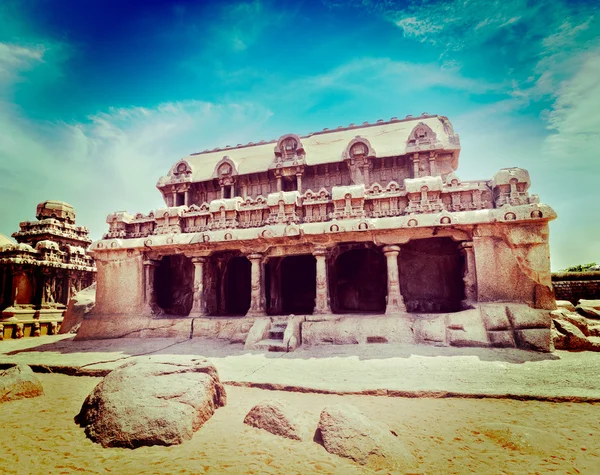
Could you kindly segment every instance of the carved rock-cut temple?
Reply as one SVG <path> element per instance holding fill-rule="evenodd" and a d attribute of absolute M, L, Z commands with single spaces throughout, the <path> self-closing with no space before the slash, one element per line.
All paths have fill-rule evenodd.
<path fill-rule="evenodd" d="M 38 221 L 26 221 L 20 223 L 20 231 L 13 233 L 16 245 L 6 239 L 0 243 L 0 338 L 17 338 L 57 333 L 70 297 L 76 292 L 94 283 L 96 270 L 92 258 L 86 250 L 92 242 L 87 228 L 75 225 L 75 213 L 72 206 L 60 201 L 45 201 L 37 206 L 36 216 Z"/>
<path fill-rule="evenodd" d="M 127 336 L 209 336 L 245 342 L 247 347 L 289 350 L 301 344 L 402 342 L 441 345 L 495 346 L 551 349 L 549 310 L 555 308 L 550 277 L 548 222 L 556 217 L 554 211 L 528 192 L 530 181 L 528 171 L 518 168 L 501 169 L 489 180 L 462 181 L 456 173 L 460 149 L 459 139 L 447 117 L 424 114 L 419 117 L 343 127 L 302 136 L 287 134 L 275 141 L 233 146 L 193 154 L 176 162 L 157 185 L 166 205 L 145 215 L 120 212 L 108 216 L 109 232 L 91 246 L 98 268 L 97 306 L 83 323 L 77 339 Z"/>

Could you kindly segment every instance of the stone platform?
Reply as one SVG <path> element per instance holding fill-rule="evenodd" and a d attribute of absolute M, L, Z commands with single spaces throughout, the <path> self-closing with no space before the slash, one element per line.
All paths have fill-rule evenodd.
<path fill-rule="evenodd" d="M 593 352 L 568 352 L 540 353 L 515 349 L 434 347 L 394 344 L 367 344 L 302 347 L 291 353 L 276 353 L 244 349 L 243 344 L 231 344 L 223 340 L 160 338 L 133 338 L 87 341 L 74 341 L 72 335 L 59 335 L 0 342 L 0 367 L 22 363 L 31 365 L 36 371 L 101 376 L 134 357 L 151 358 L 155 355 L 167 355 L 175 361 L 183 355 L 203 355 L 217 367 L 222 381 L 227 384 L 279 390 L 341 394 L 361 394 L 403 397 L 481 397 L 548 400 L 553 401 L 600 402 L 600 358 Z"/>
<path fill-rule="evenodd" d="M 548 352 L 553 350 L 550 327 L 551 323 L 550 311 L 533 309 L 523 304 L 494 303 L 490 304 L 479 304 L 474 308 L 458 312 L 429 314 L 400 312 L 391 315 L 367 314 L 336 314 L 235 317 L 194 317 L 127 315 L 96 315 L 86 317 L 76 337 L 77 341 L 112 338 L 154 337 L 169 338 L 214 338 L 236 343 L 244 343 L 247 349 L 271 348 L 277 351 L 292 351 L 298 347 L 333 344 L 390 343 L 461 347 L 493 347 L 516 348 Z"/>

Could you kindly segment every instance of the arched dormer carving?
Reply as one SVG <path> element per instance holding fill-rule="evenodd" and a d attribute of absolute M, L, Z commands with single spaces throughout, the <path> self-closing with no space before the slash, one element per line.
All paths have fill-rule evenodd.
<path fill-rule="evenodd" d="M 189 163 L 185 160 L 180 160 L 172 167 L 170 175 L 173 181 L 182 181 L 191 180 L 192 173 L 192 169 Z"/>
<path fill-rule="evenodd" d="M 275 157 L 275 161 L 278 163 L 290 161 L 295 161 L 304 159 L 305 153 L 301 140 L 296 134 L 288 134 L 279 138 L 279 139 L 274 149 Z"/>
<path fill-rule="evenodd" d="M 349 142 L 343 154 L 343 160 L 361 160 L 369 158 L 375 158 L 376 154 L 369 141 L 365 138 L 359 137 L 361 136 L 357 136 Z"/>
<path fill-rule="evenodd" d="M 357 136 L 349 142 L 342 155 L 343 159 L 347 164 L 352 182 L 352 184 L 369 186 L 370 182 L 369 177 L 370 158 L 371 159 L 376 157 L 375 151 L 368 140 L 359 136 Z"/>
<path fill-rule="evenodd" d="M 212 177 L 217 179 L 221 190 L 221 199 L 226 199 L 234 197 L 234 185 L 238 172 L 234 162 L 227 156 L 224 156 L 216 165 Z"/>
<path fill-rule="evenodd" d="M 437 142 L 437 136 L 433 130 L 426 124 L 420 121 L 413 129 L 410 134 L 407 143 L 408 147 L 418 147 L 422 145 L 429 145 Z"/>
<path fill-rule="evenodd" d="M 213 178 L 222 179 L 226 177 L 233 177 L 238 175 L 237 168 L 235 164 L 228 156 L 224 156 L 216 165 L 213 174 Z"/>

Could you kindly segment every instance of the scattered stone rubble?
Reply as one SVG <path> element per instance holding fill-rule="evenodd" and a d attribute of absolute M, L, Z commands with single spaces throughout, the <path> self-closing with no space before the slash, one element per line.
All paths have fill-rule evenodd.
<path fill-rule="evenodd" d="M 244 420 L 245 424 L 264 430 L 276 435 L 294 440 L 302 440 L 304 437 L 299 415 L 295 413 L 294 408 L 282 401 L 274 400 L 267 400 L 256 405 L 249 411 Z"/>
<path fill-rule="evenodd" d="M 600 351 L 600 300 L 590 300 L 580 299 L 577 306 L 567 301 L 557 301 L 558 309 L 552 312 L 552 336 L 555 349 L 561 350 L 580 351 Z"/>

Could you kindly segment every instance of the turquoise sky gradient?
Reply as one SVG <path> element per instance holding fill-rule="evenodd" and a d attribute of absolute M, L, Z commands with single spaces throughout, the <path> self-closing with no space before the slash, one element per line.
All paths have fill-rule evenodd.
<path fill-rule="evenodd" d="M 144 213 L 163 204 L 155 183 L 179 157 L 207 148 L 272 139 L 289 132 L 303 134 L 324 128 L 428 112 L 449 116 L 463 146 L 457 175 L 464 179 L 489 178 L 501 167 L 520 166 L 530 170 L 533 192 L 556 209 L 559 218 L 551 224 L 552 266 L 555 270 L 579 263 L 600 261 L 600 11 L 597 2 L 507 0 L 503 1 L 474 0 L 397 2 L 388 0 L 178 2 L 94 0 L 0 0 L 0 233 L 10 235 L 22 220 L 34 219 L 35 204 L 46 199 L 61 199 L 75 206 L 78 223 L 89 227 L 95 240 L 106 231 L 105 216 L 118 209 Z"/>

